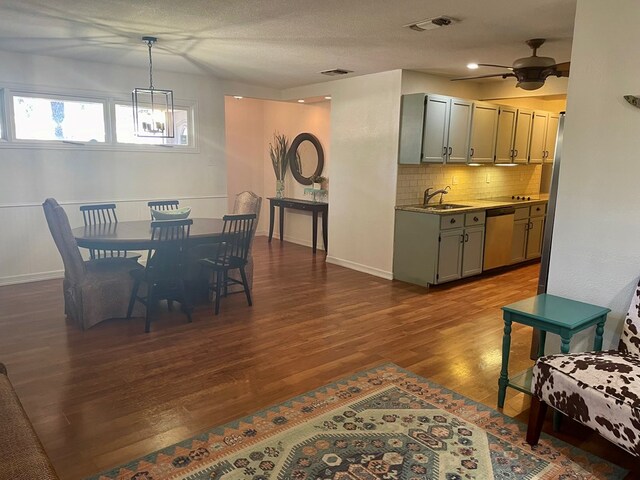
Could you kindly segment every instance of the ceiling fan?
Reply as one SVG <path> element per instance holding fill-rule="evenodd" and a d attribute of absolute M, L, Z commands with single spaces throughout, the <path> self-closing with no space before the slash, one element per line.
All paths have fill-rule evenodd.
<path fill-rule="evenodd" d="M 527 40 L 526 43 L 533 51 L 532 56 L 516 59 L 511 67 L 501 65 L 480 63 L 476 66 L 504 68 L 510 72 L 475 76 L 455 78 L 451 81 L 478 79 L 480 78 L 499 77 L 505 78 L 514 77 L 518 80 L 516 86 L 526 90 L 535 90 L 540 88 L 544 85 L 546 78 L 550 76 L 563 77 L 569 77 L 570 62 L 556 63 L 554 58 L 537 56 L 537 49 L 544 44 L 545 39 L 540 38 Z"/>

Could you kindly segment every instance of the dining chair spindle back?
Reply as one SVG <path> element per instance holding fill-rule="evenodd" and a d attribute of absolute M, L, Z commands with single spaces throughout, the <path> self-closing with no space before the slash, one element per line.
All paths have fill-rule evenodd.
<path fill-rule="evenodd" d="M 224 223 L 222 235 L 214 256 L 199 260 L 200 265 L 213 271 L 213 280 L 212 289 L 215 293 L 215 302 L 214 311 L 215 315 L 219 314 L 220 299 L 222 295 L 226 295 L 229 286 L 239 284 L 243 287 L 249 306 L 252 306 L 251 294 L 245 270 L 248 254 L 250 249 L 256 214 L 233 214 L 223 216 Z M 229 277 L 229 271 L 238 269 L 240 273 L 241 280 Z"/>
<path fill-rule="evenodd" d="M 116 205 L 112 203 L 110 204 L 101 204 L 83 205 L 79 207 L 82 214 L 85 227 L 90 227 L 102 230 L 107 234 L 112 229 L 117 228 L 118 219 L 116 212 Z M 136 261 L 142 256 L 139 254 L 120 249 L 112 249 L 108 250 L 90 248 L 89 252 L 91 260 L 104 259 L 128 259 Z"/>
<path fill-rule="evenodd" d="M 149 332 L 152 311 L 158 301 L 165 298 L 171 306 L 171 302 L 176 301 L 181 304 L 181 309 L 187 316 L 189 322 L 191 322 L 191 306 L 187 297 L 184 282 L 185 259 L 186 245 L 190 235 L 190 228 L 193 222 L 190 218 L 181 220 L 157 221 L 151 222 L 152 234 L 147 263 L 144 270 L 130 272 L 134 278 L 134 284 L 130 299 L 127 318 L 131 318 L 131 313 L 137 300 L 146 306 L 145 332 Z M 139 296 L 139 288 L 143 282 L 147 287 L 146 296 Z"/>

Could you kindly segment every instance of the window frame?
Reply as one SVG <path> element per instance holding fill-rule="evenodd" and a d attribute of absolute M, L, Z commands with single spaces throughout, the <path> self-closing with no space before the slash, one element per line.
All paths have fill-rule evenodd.
<path fill-rule="evenodd" d="M 197 108 L 197 101 L 178 99 L 175 102 L 174 108 L 188 111 L 188 145 L 117 143 L 116 129 L 115 104 L 131 105 L 131 97 L 120 94 L 111 94 L 103 92 L 77 90 L 73 91 L 65 89 L 19 85 L 0 84 L 0 120 L 2 124 L 4 137 L 0 139 L 0 149 L 10 148 L 23 149 L 63 149 L 101 151 L 114 151 L 168 153 L 200 153 L 198 142 Z M 13 103 L 16 96 L 32 97 L 56 100 L 81 101 L 103 104 L 105 135 L 105 141 L 96 143 L 59 140 L 49 140 L 17 139 Z"/>

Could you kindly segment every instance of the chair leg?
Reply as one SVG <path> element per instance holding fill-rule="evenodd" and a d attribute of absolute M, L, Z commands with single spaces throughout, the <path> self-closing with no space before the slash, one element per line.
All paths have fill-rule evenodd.
<path fill-rule="evenodd" d="M 136 280 L 134 284 L 129 302 L 126 319 L 130 319 L 132 314 L 135 303 L 140 285 L 140 281 Z"/>
<path fill-rule="evenodd" d="M 249 306 L 252 306 L 252 300 L 248 282 L 244 266 L 243 266 L 241 267 L 240 268 L 240 272 L 243 284 L 244 290 L 248 303 Z"/>
<path fill-rule="evenodd" d="M 155 294 L 153 286 L 149 284 L 148 291 L 146 301 L 146 305 L 145 328 L 145 333 L 150 333 L 151 314 L 153 309 L 155 305 L 154 293 Z"/>
<path fill-rule="evenodd" d="M 215 296 L 214 315 L 218 315 L 219 311 L 220 301 L 222 286 L 221 284 L 223 276 L 224 275 L 222 271 L 214 271 L 215 287 Z"/>
<path fill-rule="evenodd" d="M 228 270 L 225 270 L 224 273 L 224 294 L 223 292 L 224 297 L 227 297 L 228 295 L 228 289 L 229 281 Z"/>
<path fill-rule="evenodd" d="M 189 324 L 192 320 L 191 313 L 192 309 L 190 304 L 187 298 L 185 286 L 183 280 L 178 280 L 178 289 L 180 297 L 181 309 L 187 316 Z"/>
<path fill-rule="evenodd" d="M 538 444 L 542 429 L 548 406 L 545 403 L 533 395 L 530 409 L 528 427 L 526 437 L 526 442 L 533 446 Z"/>

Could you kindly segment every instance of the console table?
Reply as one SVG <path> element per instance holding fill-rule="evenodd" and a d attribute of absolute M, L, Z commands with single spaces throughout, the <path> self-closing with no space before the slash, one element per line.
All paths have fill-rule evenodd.
<path fill-rule="evenodd" d="M 279 207 L 279 229 L 280 241 L 283 242 L 284 222 L 284 212 L 285 208 L 307 211 L 311 211 L 313 215 L 312 234 L 312 242 L 313 252 L 315 255 L 317 248 L 317 222 L 319 212 L 322 216 L 322 231 L 324 248 L 326 253 L 328 246 L 328 203 L 324 202 L 318 202 L 289 198 L 279 198 L 269 197 L 270 207 L 269 242 L 271 242 L 273 234 L 275 207 Z"/>

